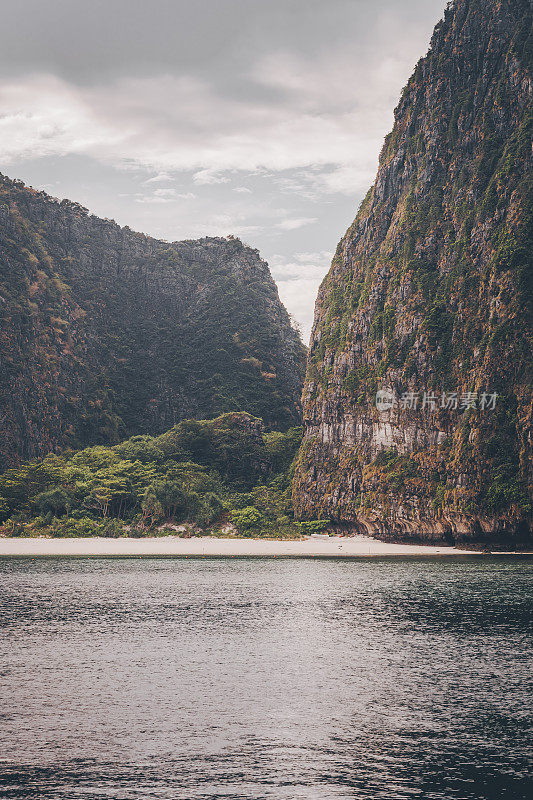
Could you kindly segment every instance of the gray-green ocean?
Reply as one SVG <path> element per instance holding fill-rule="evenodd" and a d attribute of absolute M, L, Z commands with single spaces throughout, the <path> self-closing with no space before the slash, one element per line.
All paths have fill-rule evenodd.
<path fill-rule="evenodd" d="M 451 559 L 165 559 L 13 558 L 0 560 L 1 673 L 0 678 L 0 797 L 21 800 L 149 800 L 351 800 L 355 798 L 462 800 L 531 797 L 527 761 L 531 753 L 531 658 L 532 562 L 520 557 L 463 557 Z"/>

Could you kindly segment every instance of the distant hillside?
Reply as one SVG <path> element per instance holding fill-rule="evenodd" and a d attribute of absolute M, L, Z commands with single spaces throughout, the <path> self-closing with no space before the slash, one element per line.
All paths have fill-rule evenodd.
<path fill-rule="evenodd" d="M 299 421 L 304 348 L 298 334 L 293 330 L 267 266 L 258 253 L 236 239 L 212 238 L 171 243 L 156 240 L 89 214 L 83 207 L 67 200 L 60 201 L 0 175 L 0 467 L 52 451 L 98 443 L 113 443 L 133 434 L 159 434 L 184 418 L 208 418 L 224 412 L 245 410 L 264 419 L 267 426 L 284 430 Z"/>
<path fill-rule="evenodd" d="M 532 447 L 532 217 L 531 103 L 532 7 L 529 0 L 455 0 L 437 26 L 427 56 L 418 63 L 396 109 L 394 127 L 382 150 L 377 178 L 339 247 L 318 296 L 304 395 L 305 437 L 294 482 L 295 508 L 302 517 L 325 516 L 382 537 L 459 540 L 523 537 L 531 531 Z M 394 406 L 376 406 L 377 389 L 385 390 Z"/>

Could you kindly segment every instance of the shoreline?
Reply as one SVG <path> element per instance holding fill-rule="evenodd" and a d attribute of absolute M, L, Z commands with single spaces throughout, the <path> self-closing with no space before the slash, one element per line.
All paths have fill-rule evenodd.
<path fill-rule="evenodd" d="M 390 543 L 361 535 L 350 537 L 310 537 L 303 540 L 278 540 L 243 538 L 192 537 L 187 539 L 175 536 L 136 538 L 105 538 L 101 537 L 69 538 L 0 538 L 0 556 L 29 557 L 47 556 L 122 557 L 139 556 L 216 557 L 328 557 L 431 556 L 513 555 L 532 556 L 532 551 L 508 551 L 466 550 L 448 546 Z"/>

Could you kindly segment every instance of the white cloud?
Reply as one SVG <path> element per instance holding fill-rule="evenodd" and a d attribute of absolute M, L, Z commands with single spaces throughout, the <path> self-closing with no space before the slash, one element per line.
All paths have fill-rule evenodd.
<path fill-rule="evenodd" d="M 318 252 L 313 252 L 309 253 L 305 252 L 295 253 L 294 257 L 298 262 L 303 263 L 315 263 L 322 264 L 331 262 L 333 257 L 334 253 L 329 251 L 322 251 Z"/>
<path fill-rule="evenodd" d="M 320 283 L 329 270 L 332 253 L 327 251 L 323 251 L 316 253 L 295 253 L 289 261 L 281 255 L 274 255 L 270 260 L 270 268 L 278 287 L 280 298 L 301 325 L 304 341 L 308 339 L 312 326 L 315 300 Z"/>
<path fill-rule="evenodd" d="M 161 172 L 143 182 L 147 184 L 165 182 L 169 182 L 173 180 L 172 176 L 165 172 Z"/>
<path fill-rule="evenodd" d="M 154 190 L 154 195 L 160 197 L 171 197 L 171 198 L 176 196 L 176 190 L 171 187 L 166 188 L 158 188 Z"/>
<path fill-rule="evenodd" d="M 278 223 L 276 227 L 282 230 L 287 231 L 295 230 L 302 227 L 316 222 L 318 218 L 300 218 L 286 219 Z"/>
<path fill-rule="evenodd" d="M 255 81 L 261 98 L 261 87 L 276 90 L 275 99 L 242 101 L 219 93 L 207 81 L 185 76 L 161 75 L 142 78 L 120 77 L 105 85 L 77 86 L 52 75 L 30 75 L 0 84 L 0 157 L 4 162 L 50 155 L 82 154 L 123 169 L 141 167 L 156 171 L 144 184 L 156 185 L 172 181 L 172 172 L 192 170 L 194 184 L 207 186 L 230 182 L 239 174 L 276 173 L 301 169 L 304 179 L 300 187 L 289 177 L 283 188 L 290 192 L 307 191 L 309 197 L 326 192 L 358 193 L 368 186 L 374 174 L 380 144 L 391 123 L 392 110 L 398 91 L 398 74 L 408 75 L 409 64 L 390 58 L 361 70 L 357 56 L 350 52 L 327 54 L 313 60 L 282 53 L 272 54 L 252 66 L 250 78 Z M 247 186 L 236 186 L 236 191 L 248 193 Z"/>
<path fill-rule="evenodd" d="M 3 59 L 8 66 L 0 83 L 0 163 L 11 173 L 41 187 L 61 177 L 54 194 L 78 198 L 94 212 L 168 240 L 232 233 L 260 248 L 270 262 L 284 302 L 308 331 L 317 287 L 328 268 L 333 247 L 374 178 L 381 143 L 392 123 L 392 110 L 417 58 L 421 55 L 442 0 L 384 0 L 373 5 L 360 0 L 329 5 L 300 1 L 303 26 L 291 32 L 277 26 L 282 17 L 267 4 L 249 3 L 251 28 L 238 25 L 236 39 L 221 41 L 216 60 L 195 59 L 176 49 L 173 32 L 172 51 L 176 59 L 159 60 L 159 51 L 146 50 L 147 62 L 139 61 L 136 35 L 135 60 L 124 60 L 125 49 L 116 48 L 116 58 L 104 66 L 94 57 L 95 37 L 89 38 L 89 67 L 78 84 L 72 62 L 64 61 L 61 45 L 53 57 L 72 81 L 38 71 L 38 65 L 50 62 L 32 58 L 34 48 L 21 48 L 20 67 L 34 70 L 13 78 L 9 54 Z M 344 24 L 328 26 L 341 9 Z M 256 23 L 260 18 L 273 25 L 270 33 Z M 293 252 L 298 235 L 303 249 L 315 252 Z M 135 63 L 134 75 L 127 75 L 128 65 Z M 272 258 L 272 249 L 285 254 Z"/>
<path fill-rule="evenodd" d="M 196 184 L 203 185 L 212 185 L 224 183 L 228 183 L 230 179 L 228 177 L 221 175 L 214 166 L 213 168 L 204 169 L 200 170 L 193 175 L 193 180 Z"/>
<path fill-rule="evenodd" d="M 187 238 L 195 238 L 207 236 L 219 236 L 223 237 L 230 234 L 245 239 L 250 235 L 252 236 L 263 230 L 262 225 L 251 223 L 247 213 L 243 211 L 235 211 L 231 214 L 221 213 L 211 213 L 201 217 L 201 222 L 199 215 L 195 215 L 194 219 L 187 225 Z"/>
<path fill-rule="evenodd" d="M 143 195 L 135 198 L 135 202 L 145 204 L 164 204 L 168 203 L 173 202 L 173 198 L 169 198 L 152 195 Z"/>
<path fill-rule="evenodd" d="M 298 281 L 277 282 L 279 296 L 282 302 L 294 317 L 300 326 L 304 343 L 308 343 L 312 327 L 314 314 L 314 308 L 318 287 L 321 282 L 309 279 L 302 279 Z"/>
<path fill-rule="evenodd" d="M 125 140 L 125 133 L 100 123 L 96 120 L 79 90 L 56 77 L 36 75 L 20 79 L 11 83 L 4 81 L 0 86 L 0 158 L 8 164 L 14 159 L 33 158 L 51 155 L 65 155 L 72 152 L 94 153 L 109 136 L 106 146 L 112 150 Z"/>

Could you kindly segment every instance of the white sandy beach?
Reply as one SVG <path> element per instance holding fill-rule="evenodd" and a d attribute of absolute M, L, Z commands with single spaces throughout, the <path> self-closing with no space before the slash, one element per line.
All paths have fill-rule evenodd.
<path fill-rule="evenodd" d="M 416 556 L 459 556 L 481 554 L 481 551 L 463 550 L 451 547 L 387 543 L 364 536 L 344 537 L 311 537 L 301 541 L 203 537 L 181 538 L 173 536 L 137 538 L 0 538 L 0 556 L 140 556 L 251 557 L 321 557 Z"/>

